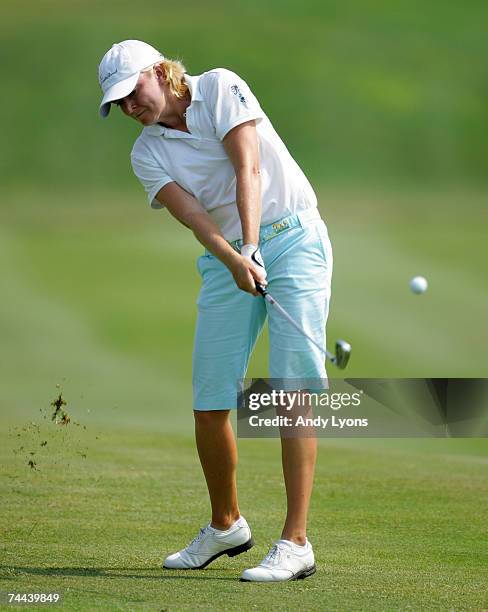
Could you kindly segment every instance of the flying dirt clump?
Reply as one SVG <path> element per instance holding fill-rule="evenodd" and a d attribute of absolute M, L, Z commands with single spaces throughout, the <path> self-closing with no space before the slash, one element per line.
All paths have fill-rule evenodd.
<path fill-rule="evenodd" d="M 40 466 L 46 467 L 61 464 L 65 467 L 70 464 L 65 461 L 74 454 L 86 460 L 87 454 L 86 439 L 83 431 L 87 427 L 72 419 L 66 410 L 67 403 L 60 389 L 60 385 L 56 385 L 57 389 L 57 396 L 49 403 L 49 407 L 40 408 L 43 421 L 39 424 L 33 421 L 22 427 L 14 428 L 13 432 L 21 445 L 13 450 L 14 454 L 24 455 L 27 466 L 36 472 L 40 470 Z"/>
<path fill-rule="evenodd" d="M 67 403 L 63 398 L 61 392 L 56 399 L 51 402 L 51 404 L 55 409 L 50 419 L 57 424 L 63 425 L 67 425 L 71 420 L 68 414 L 62 407 L 67 405 Z"/>

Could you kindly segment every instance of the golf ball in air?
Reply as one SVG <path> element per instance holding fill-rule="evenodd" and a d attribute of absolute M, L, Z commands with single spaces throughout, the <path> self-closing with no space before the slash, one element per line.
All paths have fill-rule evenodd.
<path fill-rule="evenodd" d="M 410 283 L 410 287 L 413 293 L 417 294 L 421 294 L 425 292 L 428 287 L 428 283 L 424 276 L 416 276 L 411 279 Z"/>

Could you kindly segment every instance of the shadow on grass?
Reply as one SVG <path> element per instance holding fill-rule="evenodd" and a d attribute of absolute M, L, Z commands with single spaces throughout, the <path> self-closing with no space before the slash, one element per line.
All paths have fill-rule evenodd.
<path fill-rule="evenodd" d="M 147 567 L 130 567 L 126 568 L 110 567 L 105 568 L 59 567 L 44 567 L 0 566 L 0 578 L 13 580 L 24 574 L 42 576 L 71 576 L 104 577 L 115 578 L 113 577 L 162 580 L 173 579 L 196 580 L 237 580 L 238 576 L 226 576 L 216 575 L 217 573 L 230 570 L 214 569 L 208 568 L 204 570 L 180 570 L 177 572 L 169 572 L 165 570 L 157 568 L 152 569 Z M 117 573 L 120 572 L 147 572 L 152 570 L 153 574 L 149 574 Z M 206 575 L 198 574 L 204 571 Z M 155 576 L 154 572 L 159 572 Z"/>

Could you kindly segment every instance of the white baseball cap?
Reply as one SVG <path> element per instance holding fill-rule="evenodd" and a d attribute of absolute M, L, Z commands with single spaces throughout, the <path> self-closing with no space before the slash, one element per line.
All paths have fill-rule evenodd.
<path fill-rule="evenodd" d="M 99 66 L 99 81 L 103 96 L 99 110 L 101 117 L 106 118 L 110 112 L 111 102 L 123 98 L 133 91 L 138 80 L 141 71 L 164 59 L 163 55 L 149 44 L 136 40 L 125 40 L 112 46 L 102 59 Z"/>

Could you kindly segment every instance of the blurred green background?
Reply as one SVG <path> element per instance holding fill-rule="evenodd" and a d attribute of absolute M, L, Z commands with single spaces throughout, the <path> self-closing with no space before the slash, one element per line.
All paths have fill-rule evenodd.
<path fill-rule="evenodd" d="M 217 0 L 171 4 L 145 0 L 138 2 L 3 1 L 0 10 L 1 51 L 4 89 L 0 153 L 1 361 L 0 395 L 3 415 L 27 415 L 44 403 L 57 383 L 97 419 L 132 424 L 145 418 L 149 427 L 190 429 L 191 356 L 198 278 L 194 262 L 202 247 L 165 212 L 151 210 L 130 168 L 129 151 L 140 128 L 115 111 L 106 122 L 99 119 L 98 61 L 112 43 L 127 38 L 141 38 L 160 48 L 168 57 L 180 57 L 193 75 L 213 67 L 228 67 L 247 79 L 269 117 L 316 189 L 335 250 L 333 297 L 328 328 L 329 346 L 341 336 L 354 346 L 348 376 L 486 376 L 487 310 L 486 262 L 488 126 L 486 61 L 488 4 L 474 1 L 467 7 L 454 3 L 364 0 L 348 2 L 267 0 L 232 3 Z M 264 333 L 250 367 L 251 375 L 267 375 L 266 337 Z M 426 275 L 431 287 L 423 297 L 410 294 L 407 281 L 416 274 Z M 176 405 L 177 415 L 166 418 Z M 330 366 L 330 376 L 341 375 Z"/>

